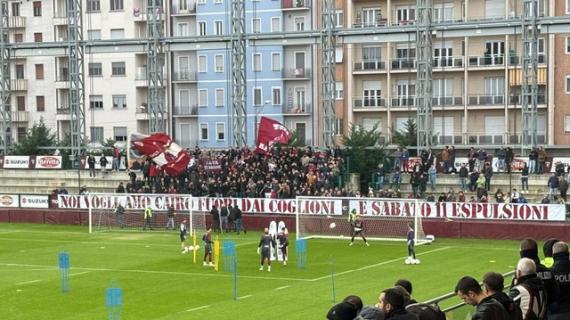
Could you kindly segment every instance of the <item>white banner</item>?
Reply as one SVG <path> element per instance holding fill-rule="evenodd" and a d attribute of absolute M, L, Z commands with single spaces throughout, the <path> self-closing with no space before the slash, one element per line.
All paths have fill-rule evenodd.
<path fill-rule="evenodd" d="M 60 156 L 36 156 L 36 161 L 35 168 L 38 169 L 61 169 L 62 167 L 62 157 Z"/>
<path fill-rule="evenodd" d="M 144 195 L 130 194 L 128 195 L 91 195 L 87 196 L 69 195 L 58 195 L 58 204 L 60 209 L 86 209 L 90 207 L 98 210 L 105 209 L 114 209 L 120 202 L 128 210 L 143 210 L 149 204 L 153 210 L 164 211 L 172 204 L 176 210 L 209 212 L 215 204 L 218 209 L 223 205 L 237 205 L 244 213 L 289 214 L 295 214 L 297 207 L 297 199 L 234 198 L 192 198 L 181 195 Z M 420 201 L 418 207 L 423 218 L 432 219 L 506 220 L 511 221 L 564 221 L 566 213 L 565 205 L 555 204 L 524 204 L 494 203 L 426 202 Z M 301 213 L 316 215 L 343 215 L 342 204 L 347 201 L 349 210 L 355 209 L 360 213 L 366 216 L 387 217 L 408 217 L 413 216 L 416 209 L 413 201 L 403 199 L 399 200 L 328 198 L 299 199 L 299 209 Z"/>
<path fill-rule="evenodd" d="M 49 196 L 45 195 L 20 195 L 20 207 L 23 208 L 49 208 Z"/>
<path fill-rule="evenodd" d="M 1 195 L 0 196 L 0 207 L 4 207 L 17 208 L 19 205 L 19 196 L 17 195 L 9 195 L 3 194 Z"/>
<path fill-rule="evenodd" d="M 529 221 L 565 221 L 566 215 L 566 210 L 565 205 L 559 204 L 528 204 L 506 203 L 473 203 L 451 202 L 428 202 L 420 201 L 417 206 L 422 218 L 488 220 Z M 363 198 L 356 200 L 351 199 L 349 203 L 349 210 L 356 209 L 358 213 L 366 216 L 389 217 L 412 217 L 416 209 L 414 201 L 398 200 L 389 200 L 369 199 Z"/>
<path fill-rule="evenodd" d="M 30 165 L 30 157 L 28 156 L 4 156 L 4 168 L 7 169 L 28 169 Z"/>

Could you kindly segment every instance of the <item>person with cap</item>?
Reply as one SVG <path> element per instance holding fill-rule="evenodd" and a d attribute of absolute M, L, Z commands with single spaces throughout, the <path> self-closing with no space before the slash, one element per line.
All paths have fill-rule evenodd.
<path fill-rule="evenodd" d="M 352 304 L 348 302 L 343 301 L 343 302 L 337 304 L 332 307 L 329 311 L 326 316 L 328 320 L 352 320 L 358 315 L 358 311 L 356 307 Z"/>
<path fill-rule="evenodd" d="M 554 262 L 552 269 L 553 276 L 559 287 L 560 291 L 559 297 L 554 303 L 550 314 L 549 315 L 549 320 L 557 320 L 570 319 L 570 257 L 567 243 L 560 241 L 554 244 L 552 249 Z"/>

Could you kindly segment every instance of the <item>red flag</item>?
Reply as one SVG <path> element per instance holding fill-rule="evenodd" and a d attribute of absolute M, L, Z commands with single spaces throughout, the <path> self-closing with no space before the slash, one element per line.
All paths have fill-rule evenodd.
<path fill-rule="evenodd" d="M 285 144 L 289 141 L 292 136 L 291 132 L 281 123 L 272 119 L 265 117 L 261 117 L 258 129 L 257 142 L 257 147 L 256 151 L 260 153 L 268 153 L 271 147 L 275 143 L 280 143 Z"/>
<path fill-rule="evenodd" d="M 182 171 L 186 169 L 190 159 L 188 152 L 172 141 L 172 139 L 167 135 L 163 133 L 157 133 L 149 136 L 138 134 L 131 134 L 131 147 L 144 155 L 149 157 L 160 167 L 171 176 L 178 176 Z"/>

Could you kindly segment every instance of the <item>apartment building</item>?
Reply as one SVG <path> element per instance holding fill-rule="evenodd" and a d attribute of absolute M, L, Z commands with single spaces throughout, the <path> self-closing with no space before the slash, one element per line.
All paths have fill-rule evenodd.
<path fill-rule="evenodd" d="M 521 55 L 523 44 L 521 36 L 500 35 L 488 37 L 473 36 L 465 37 L 446 36 L 445 32 L 433 40 L 433 98 L 434 132 L 439 144 L 480 145 L 518 144 L 521 140 L 521 84 L 522 80 Z M 392 130 L 402 130 L 409 117 L 415 119 L 416 44 L 403 33 L 400 39 L 379 44 L 373 43 L 347 46 L 344 66 L 349 70 L 344 82 L 345 96 L 351 98 L 348 102 L 345 123 L 357 123 L 368 129 L 378 123 L 384 142 L 390 142 Z M 570 141 L 567 131 L 570 127 L 570 116 L 567 109 L 569 97 L 568 62 L 568 36 L 543 34 L 539 36 L 538 51 L 538 143 L 543 144 L 566 144 Z M 378 1 L 354 0 L 347 2 L 344 9 L 348 27 L 354 28 L 411 25 L 415 23 L 415 1 L 404 0 Z M 463 1 L 442 1 L 434 0 L 433 23 L 450 24 L 469 21 L 507 19 L 521 16 L 521 1 L 507 0 Z M 544 16 L 567 15 L 570 1 L 539 1 L 539 15 Z"/>

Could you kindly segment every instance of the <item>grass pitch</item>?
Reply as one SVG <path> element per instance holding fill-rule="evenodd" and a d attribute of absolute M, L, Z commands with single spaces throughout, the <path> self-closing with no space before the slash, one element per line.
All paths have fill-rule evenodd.
<path fill-rule="evenodd" d="M 250 232 L 246 235 L 233 233 L 218 236 L 220 240 L 233 240 L 237 243 L 238 271 L 238 300 L 234 300 L 233 274 L 202 266 L 203 246 L 200 242 L 197 265 L 192 263 L 192 254 L 181 254 L 179 250 L 179 237 L 177 232 L 113 231 L 89 235 L 86 227 L 24 224 L 0 224 L 0 319 L 108 319 L 105 303 L 105 289 L 115 284 L 123 289 L 122 319 L 266 319 L 270 318 L 295 319 L 323 319 L 333 303 L 333 279 L 330 275 L 334 272 L 334 297 L 337 302 L 349 294 L 360 295 L 366 304 L 375 304 L 380 291 L 391 286 L 399 277 L 411 280 L 414 286 L 413 297 L 421 301 L 451 292 L 459 278 L 465 275 L 471 275 L 479 279 L 488 271 L 507 272 L 512 270 L 518 258 L 518 242 L 478 240 L 438 239 L 432 244 L 416 247 L 421 265 L 403 265 L 407 250 L 404 242 L 372 242 L 368 248 L 359 240 L 350 248 L 347 240 L 308 240 L 307 268 L 299 270 L 296 266 L 294 234 L 290 235 L 291 242 L 289 263 L 286 267 L 274 261 L 271 272 L 259 271 L 259 256 L 255 253 L 261 232 Z M 62 294 L 57 254 L 64 250 L 70 254 L 70 291 Z M 442 306 L 459 303 L 459 298 L 452 298 Z M 454 319 L 464 318 L 458 315 Z"/>

